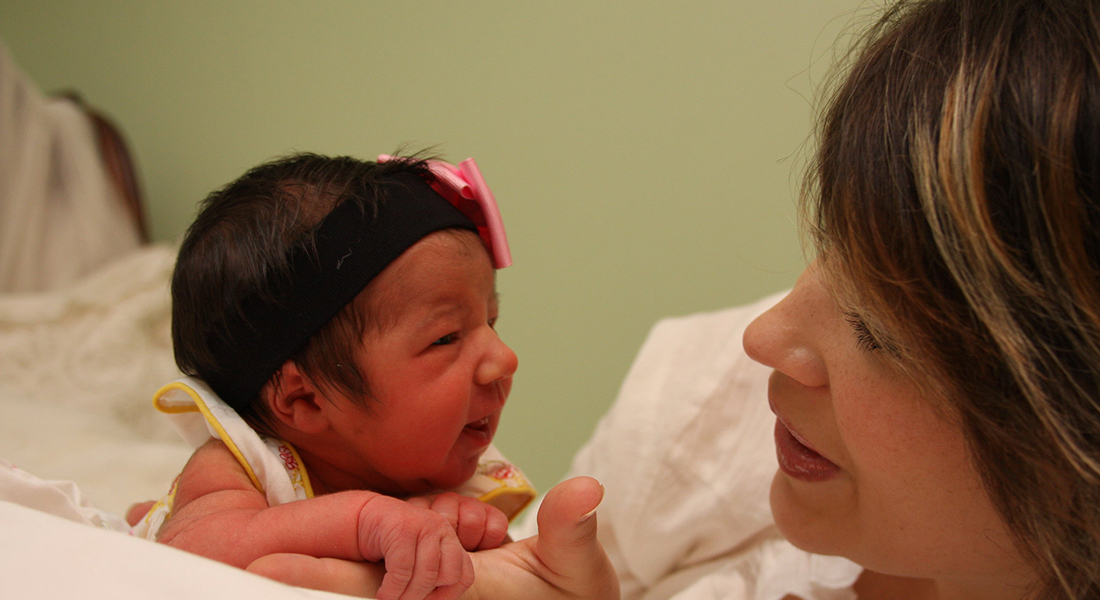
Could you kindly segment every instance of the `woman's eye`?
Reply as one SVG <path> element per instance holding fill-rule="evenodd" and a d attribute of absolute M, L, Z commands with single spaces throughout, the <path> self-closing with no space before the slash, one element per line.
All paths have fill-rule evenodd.
<path fill-rule="evenodd" d="M 434 345 L 448 345 L 453 343 L 457 334 L 451 333 L 438 339 L 431 344 Z"/>
<path fill-rule="evenodd" d="M 845 313 L 845 319 L 852 328 L 855 333 L 857 340 L 857 346 L 861 351 L 868 352 L 878 351 L 883 349 L 883 347 L 871 332 L 860 316 L 854 313 Z"/>
<path fill-rule="evenodd" d="M 495 317 L 490 319 L 489 319 L 488 323 L 491 328 L 495 328 L 496 322 L 497 322 L 497 318 Z"/>

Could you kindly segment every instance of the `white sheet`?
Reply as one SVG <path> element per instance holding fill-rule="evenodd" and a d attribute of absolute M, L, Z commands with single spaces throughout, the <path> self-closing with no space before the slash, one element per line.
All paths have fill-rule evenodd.
<path fill-rule="evenodd" d="M 44 478 L 76 480 L 97 506 L 122 514 L 130 503 L 163 495 L 192 452 L 168 422 L 151 408 L 151 396 L 162 384 L 179 376 L 172 355 L 169 331 L 170 307 L 168 284 L 176 250 L 165 246 L 151 246 L 130 253 L 75 283 L 50 292 L 0 295 L 0 415 L 0 457 Z"/>

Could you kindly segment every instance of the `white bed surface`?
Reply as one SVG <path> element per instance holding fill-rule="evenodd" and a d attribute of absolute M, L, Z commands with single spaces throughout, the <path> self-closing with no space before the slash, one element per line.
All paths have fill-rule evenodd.
<path fill-rule="evenodd" d="M 0 544 L 0 574 L 5 598 L 38 599 L 79 598 L 86 600 L 108 600 L 150 598 L 162 600 L 193 600 L 199 598 L 263 598 L 267 600 L 283 600 L 317 598 L 347 598 L 339 595 L 287 586 L 214 561 L 124 534 L 78 523 L 12 503 L 0 501 L 0 530 L 4 531 L 6 543 Z"/>

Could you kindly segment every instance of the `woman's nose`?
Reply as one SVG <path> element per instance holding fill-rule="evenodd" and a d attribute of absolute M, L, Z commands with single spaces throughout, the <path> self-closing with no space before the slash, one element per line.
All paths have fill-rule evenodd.
<path fill-rule="evenodd" d="M 518 367 L 518 358 L 511 348 L 502 341 L 495 330 L 490 329 L 488 334 L 490 337 L 486 351 L 475 373 L 475 381 L 481 385 L 486 385 L 502 379 L 512 377 Z"/>
<path fill-rule="evenodd" d="M 807 387 L 816 387 L 828 384 L 827 371 L 821 353 L 822 347 L 814 333 L 820 329 L 814 324 L 821 318 L 814 295 L 825 292 L 818 288 L 814 277 L 808 269 L 789 294 L 749 324 L 743 335 L 743 346 L 750 358 L 781 373 Z"/>

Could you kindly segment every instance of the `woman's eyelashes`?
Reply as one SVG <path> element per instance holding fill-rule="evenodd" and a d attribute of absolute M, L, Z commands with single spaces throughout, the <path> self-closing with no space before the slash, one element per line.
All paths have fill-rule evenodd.
<path fill-rule="evenodd" d="M 866 324 L 858 314 L 847 311 L 844 315 L 846 321 L 852 328 L 856 336 L 857 346 L 861 351 L 868 352 L 872 352 L 882 350 L 883 346 L 870 331 Z"/>
<path fill-rule="evenodd" d="M 899 345 L 893 339 L 874 334 L 860 315 L 854 312 L 845 312 L 844 317 L 846 321 L 853 330 L 856 338 L 857 348 L 862 351 L 868 353 L 881 351 L 893 361 L 905 361 L 904 356 Z"/>

